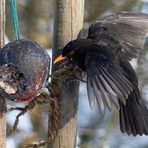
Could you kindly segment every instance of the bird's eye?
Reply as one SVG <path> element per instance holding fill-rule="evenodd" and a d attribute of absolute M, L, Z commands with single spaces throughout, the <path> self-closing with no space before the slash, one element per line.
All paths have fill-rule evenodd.
<path fill-rule="evenodd" d="M 69 54 L 69 56 L 73 55 L 74 53 L 74 51 L 71 51 Z"/>

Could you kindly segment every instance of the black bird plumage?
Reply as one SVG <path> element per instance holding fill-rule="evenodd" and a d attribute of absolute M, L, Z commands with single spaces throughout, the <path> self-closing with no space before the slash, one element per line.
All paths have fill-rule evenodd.
<path fill-rule="evenodd" d="M 91 25 L 88 32 L 88 37 L 85 39 L 77 39 L 70 42 L 63 48 L 62 52 L 62 56 L 65 57 L 69 61 L 71 61 L 81 69 L 86 75 L 87 90 L 90 107 L 93 108 L 96 101 L 98 105 L 101 112 L 103 112 L 106 105 L 110 111 L 115 107 L 119 109 L 120 123 L 121 132 L 125 132 L 129 135 L 148 135 L 148 111 L 143 102 L 140 96 L 137 77 L 130 63 L 129 63 L 131 59 L 136 58 L 139 52 L 143 49 L 144 43 L 144 39 L 148 32 L 148 15 L 141 13 L 123 12 L 105 17 Z"/>
<path fill-rule="evenodd" d="M 50 59 L 48 54 L 45 49 L 43 49 L 40 45 L 33 41 L 26 39 L 22 39 L 10 42 L 3 47 L 0 51 L 0 95 L 11 100 L 16 101 L 25 101 L 29 100 L 33 98 L 40 93 L 42 88 L 45 87 L 48 75 L 49 75 Z"/>

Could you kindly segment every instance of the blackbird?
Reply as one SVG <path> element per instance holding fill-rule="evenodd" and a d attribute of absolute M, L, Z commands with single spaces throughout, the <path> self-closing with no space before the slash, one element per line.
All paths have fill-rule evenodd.
<path fill-rule="evenodd" d="M 13 41 L 5 45 L 0 51 L 0 94 L 4 97 L 9 99 L 13 101 L 18 101 L 18 102 L 30 100 L 40 93 L 42 88 L 45 87 L 47 80 L 49 71 L 50 63 L 50 59 L 45 49 L 44 49 L 38 44 L 33 41 L 26 39 L 21 39 L 19 40 Z"/>
<path fill-rule="evenodd" d="M 89 28 L 88 32 L 88 36 L 84 39 L 77 39 L 70 42 L 62 49 L 62 54 L 55 59 L 54 63 L 58 62 L 65 58 L 71 64 L 77 65 L 86 75 L 86 79 L 87 91 L 90 107 L 93 108 L 96 102 L 101 112 L 103 112 L 106 105 L 110 111 L 115 107 L 119 110 L 120 126 L 121 132 L 125 132 L 129 135 L 148 135 L 148 111 L 143 102 L 140 96 L 137 77 L 134 70 L 130 64 L 130 60 L 137 57 L 138 53 L 143 49 L 144 43 L 144 39 L 148 32 L 148 15 L 141 13 L 123 12 L 119 12 L 119 13 L 107 16 L 92 24 Z"/>

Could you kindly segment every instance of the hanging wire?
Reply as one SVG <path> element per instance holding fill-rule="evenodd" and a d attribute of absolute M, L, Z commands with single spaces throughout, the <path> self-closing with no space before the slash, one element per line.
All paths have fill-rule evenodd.
<path fill-rule="evenodd" d="M 19 32 L 18 18 L 17 9 L 16 0 L 11 0 L 12 13 L 13 23 L 14 31 L 16 39 L 19 40 L 20 39 Z"/>

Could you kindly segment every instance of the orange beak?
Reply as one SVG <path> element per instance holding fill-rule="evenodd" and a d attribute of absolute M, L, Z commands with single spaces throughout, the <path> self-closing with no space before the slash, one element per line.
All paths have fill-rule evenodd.
<path fill-rule="evenodd" d="M 59 56 L 54 60 L 54 64 L 61 61 L 62 60 L 66 58 L 61 55 Z"/>

